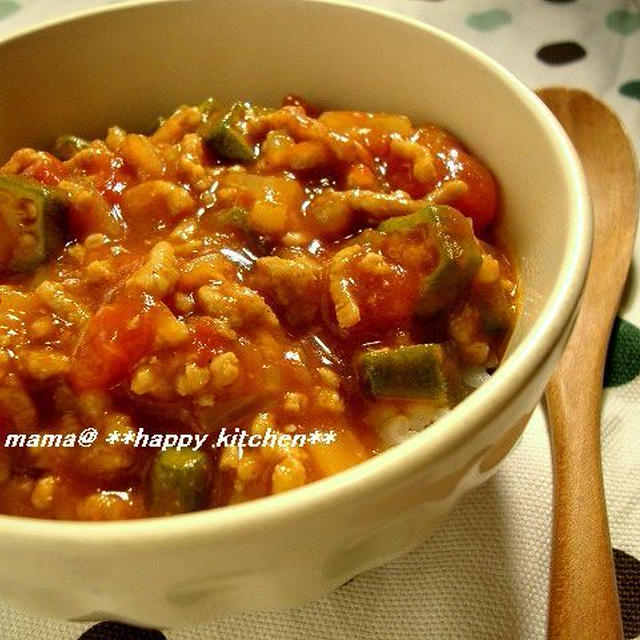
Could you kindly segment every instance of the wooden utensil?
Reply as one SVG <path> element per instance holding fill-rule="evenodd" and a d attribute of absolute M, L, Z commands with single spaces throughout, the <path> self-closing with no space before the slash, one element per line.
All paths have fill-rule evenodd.
<path fill-rule="evenodd" d="M 546 390 L 546 400 L 551 429 L 554 481 L 554 507 L 548 632 L 552 640 L 619 640 L 622 636 L 622 626 L 613 564 L 602 477 L 600 438 L 600 419 L 603 372 L 608 340 L 630 264 L 637 223 L 638 177 L 632 146 L 618 119 L 603 103 L 584 91 L 564 88 L 547 88 L 537 92 L 566 130 L 580 156 L 586 175 L 594 212 L 594 241 L 591 263 L 578 317 L 564 354 Z"/>

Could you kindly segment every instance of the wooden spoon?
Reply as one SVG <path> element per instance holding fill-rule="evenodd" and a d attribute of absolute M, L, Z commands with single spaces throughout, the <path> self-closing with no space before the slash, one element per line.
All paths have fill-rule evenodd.
<path fill-rule="evenodd" d="M 590 267 L 578 317 L 564 354 L 546 390 L 546 400 L 551 428 L 554 480 L 554 512 L 550 580 L 549 639 L 620 640 L 623 634 L 610 541 L 602 476 L 600 440 L 600 419 L 603 372 L 609 336 L 629 268 L 636 229 L 638 197 L 637 170 L 632 147 L 618 119 L 604 104 L 584 91 L 564 88 L 547 88 L 537 92 L 568 133 L 582 161 L 593 205 L 594 219 L 594 242 Z"/>

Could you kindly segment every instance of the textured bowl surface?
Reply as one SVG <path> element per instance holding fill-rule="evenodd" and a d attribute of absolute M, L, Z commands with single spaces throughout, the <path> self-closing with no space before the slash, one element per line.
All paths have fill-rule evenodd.
<path fill-rule="evenodd" d="M 293 91 L 323 106 L 408 113 L 415 122 L 434 121 L 452 130 L 492 167 L 501 183 L 504 207 L 503 233 L 518 261 L 524 295 L 522 310 L 507 358 L 493 378 L 433 426 L 398 447 L 341 474 L 289 493 L 219 510 L 146 521 L 107 523 L 63 523 L 0 516 L 0 598 L 43 615 L 75 619 L 107 618 L 158 626 L 190 625 L 235 611 L 290 606 L 324 594 L 362 571 L 384 563 L 422 541 L 463 492 L 485 480 L 516 441 L 543 390 L 569 330 L 586 272 L 591 234 L 590 209 L 581 170 L 567 137 L 540 101 L 504 69 L 464 43 L 423 24 L 347 4 L 310 0 L 195 0 L 121 5 L 27 31 L 0 43 L 0 159 L 22 146 L 46 146 L 61 130 L 99 136 L 114 122 L 134 130 L 181 103 L 195 103 L 211 93 L 224 101 L 239 97 L 271 104 Z"/>

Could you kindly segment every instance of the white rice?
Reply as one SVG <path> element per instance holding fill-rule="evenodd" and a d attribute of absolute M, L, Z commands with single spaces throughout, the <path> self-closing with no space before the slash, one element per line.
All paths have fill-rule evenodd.
<path fill-rule="evenodd" d="M 392 402 L 378 402 L 369 412 L 368 421 L 378 432 L 383 443 L 388 447 L 397 445 L 425 428 L 448 412 L 449 408 L 434 407 L 430 402 L 416 401 Z"/>
<path fill-rule="evenodd" d="M 429 426 L 451 410 L 446 407 L 436 407 L 428 401 L 408 400 L 403 401 L 393 400 L 380 400 L 369 410 L 367 420 L 372 427 L 376 429 L 383 443 L 387 447 L 395 446 Z M 490 376 L 485 369 L 478 367 L 470 367 L 465 371 L 462 379 L 464 384 L 473 389 L 480 387 Z"/>
<path fill-rule="evenodd" d="M 483 367 L 468 367 L 465 371 L 462 377 L 463 383 L 469 387 L 476 389 L 480 387 L 485 382 L 490 378 L 490 374 Z"/>

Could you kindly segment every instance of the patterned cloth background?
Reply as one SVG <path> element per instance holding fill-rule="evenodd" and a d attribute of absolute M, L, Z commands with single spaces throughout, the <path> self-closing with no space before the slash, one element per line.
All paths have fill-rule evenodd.
<path fill-rule="evenodd" d="M 432 538 L 411 553 L 386 566 L 360 576 L 322 600 L 289 611 L 235 616 L 200 628 L 164 632 L 144 630 L 109 622 L 94 625 L 48 621 L 0 605 L 0 640 L 211 640 L 255 637 L 280 640 L 292 638 L 351 640 L 363 638 L 514 639 L 536 639 L 545 637 L 551 498 L 550 454 L 544 413 L 538 408 L 522 440 L 493 479 L 464 499 Z M 532 88 L 553 85 L 570 85 L 586 88 L 609 103 L 622 117 L 640 152 L 640 2 L 631 0 L 367 0 L 369 4 L 401 13 L 445 29 L 478 47 L 506 66 Z M 640 249 L 637 245 L 632 273 L 612 338 L 605 379 L 603 434 L 605 482 L 626 639 L 640 638 L 640 426 L 637 421 L 640 396 L 640 302 L 637 280 Z M 0 0 L 0 36 L 23 26 L 102 3 L 90 0 Z"/>

